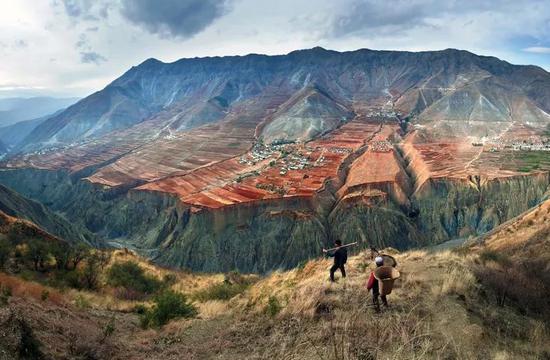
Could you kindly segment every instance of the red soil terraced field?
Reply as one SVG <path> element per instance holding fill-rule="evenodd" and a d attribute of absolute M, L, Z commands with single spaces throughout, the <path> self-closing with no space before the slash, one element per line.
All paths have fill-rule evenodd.
<path fill-rule="evenodd" d="M 402 146 L 405 156 L 410 160 L 410 165 L 417 178 L 416 187 L 419 188 L 428 178 L 445 178 L 466 179 L 470 176 L 481 176 L 488 180 L 524 174 L 531 171 L 521 171 L 521 165 L 525 164 L 524 157 L 531 162 L 531 158 L 546 158 L 550 163 L 550 152 L 535 151 L 527 152 L 508 150 L 496 150 L 490 146 L 475 146 L 467 140 L 451 139 L 443 139 L 439 142 L 427 143 L 415 143 L 415 133 L 411 133 L 405 141 Z M 544 170 L 545 163 L 543 161 L 540 170 Z M 534 166 L 532 170 L 537 170 Z"/>
<path fill-rule="evenodd" d="M 98 139 L 64 149 L 57 149 L 37 154 L 35 153 L 27 154 L 12 158 L 7 163 L 3 164 L 8 168 L 33 168 L 53 170 L 65 169 L 71 172 L 76 172 L 90 166 L 93 166 L 104 163 L 110 160 L 121 156 L 137 148 L 147 142 L 142 135 L 136 132 L 113 133 L 109 139 Z"/>
<path fill-rule="evenodd" d="M 281 104 L 287 100 L 290 92 L 283 87 L 274 90 L 268 87 L 264 93 L 253 100 L 245 101 L 229 111 L 222 120 L 183 132 L 173 131 L 165 116 L 156 116 L 124 131 L 110 133 L 106 136 L 83 143 L 71 146 L 66 149 L 55 149 L 50 152 L 26 155 L 11 159 L 4 166 L 14 168 L 30 167 L 54 170 L 65 169 L 72 173 L 90 166 L 98 166 L 98 170 L 88 178 L 92 182 L 112 186 L 150 181 L 173 175 L 187 173 L 203 166 L 226 160 L 246 152 L 254 143 L 254 132 L 258 124 Z"/>
<path fill-rule="evenodd" d="M 351 193 L 356 193 L 362 196 L 370 194 L 374 196 L 379 196 L 379 191 L 385 192 L 390 190 L 393 195 L 399 195 L 399 200 L 405 201 L 406 196 L 405 192 L 408 188 L 407 176 L 402 166 L 398 155 L 389 141 L 390 138 L 398 131 L 399 127 L 394 125 L 385 125 L 382 129 L 369 143 L 368 149 L 351 164 L 345 184 L 340 189 L 337 194 L 340 199 Z M 374 190 L 378 190 L 370 192 L 364 190 Z"/>
<path fill-rule="evenodd" d="M 290 144 L 283 147 L 273 156 L 257 163 L 252 167 L 246 164 L 242 164 L 235 158 L 202 168 L 182 176 L 174 176 L 149 183 L 137 188 L 137 190 L 150 190 L 174 193 L 184 202 L 190 205 L 201 207 L 216 208 L 240 203 L 265 199 L 299 196 L 311 196 L 324 187 L 326 181 L 337 178 L 339 169 L 345 159 L 360 148 L 381 130 L 382 125 L 368 122 L 364 120 L 355 119 L 322 138 L 303 145 Z"/>
<path fill-rule="evenodd" d="M 170 138 L 159 138 L 110 164 L 102 168 L 88 178 L 91 182 L 113 186 L 117 186 L 133 180 L 150 181 L 179 173 L 183 174 L 201 167 L 239 155 L 252 146 L 253 140 L 252 135 L 253 129 L 237 126 L 223 122 L 202 127 L 188 132 L 178 133 Z"/>
<path fill-rule="evenodd" d="M 515 123 L 499 137 L 500 143 L 494 144 L 495 145 L 500 145 L 502 144 L 507 145 L 525 141 L 525 142 L 530 143 L 534 143 L 541 142 L 549 138 L 545 129 L 537 128 L 524 124 L 519 123 Z M 493 143 L 489 139 L 489 143 L 492 144 Z"/>

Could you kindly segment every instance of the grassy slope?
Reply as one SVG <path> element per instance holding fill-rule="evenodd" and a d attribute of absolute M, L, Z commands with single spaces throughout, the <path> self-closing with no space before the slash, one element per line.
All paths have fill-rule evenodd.
<path fill-rule="evenodd" d="M 497 359 L 540 358 L 550 355 L 550 340 L 548 319 L 507 304 L 498 307 L 491 290 L 477 280 L 475 269 L 497 264 L 481 263 L 479 254 L 488 251 L 497 251 L 514 259 L 527 256 L 536 257 L 549 265 L 550 204 L 550 200 L 528 214 L 492 232 L 482 244 L 459 250 L 438 252 L 414 251 L 396 255 L 402 275 L 390 300 L 391 307 L 378 315 L 370 305 L 370 298 L 364 287 L 371 263 L 363 253 L 349 259 L 348 278 L 335 284 L 327 283 L 329 260 L 310 261 L 302 268 L 286 272 L 276 272 L 256 282 L 248 290 L 228 301 L 208 301 L 197 304 L 200 315 L 197 319 L 173 321 L 160 330 L 143 330 L 138 327 L 138 316 L 128 311 L 137 303 L 115 300 L 108 289 L 95 293 L 72 290 L 62 293 L 50 288 L 50 297 L 44 301 L 40 296 L 44 288 L 40 285 L 1 275 L 0 283 L 12 282 L 13 294 L 8 307 L 0 308 L 0 323 L 7 311 L 17 311 L 29 322 L 45 353 L 55 357 L 73 357 L 91 352 L 99 358 L 168 359 L 421 359 L 441 358 L 466 359 L 491 358 Z M 160 277 L 168 273 L 177 274 L 175 288 L 191 295 L 223 280 L 223 275 L 191 274 L 160 269 L 123 251 L 113 253 L 112 261 L 136 259 L 150 272 Z M 104 340 L 102 335 L 107 323 L 114 318 L 115 334 Z M 282 308 L 277 315 L 268 315 L 270 299 Z"/>

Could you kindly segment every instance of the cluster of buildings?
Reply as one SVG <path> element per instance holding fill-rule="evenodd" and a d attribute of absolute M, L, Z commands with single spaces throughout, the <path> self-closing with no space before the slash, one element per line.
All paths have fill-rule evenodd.
<path fill-rule="evenodd" d="M 381 140 L 383 141 L 371 141 L 369 144 L 369 150 L 372 152 L 390 152 L 393 150 L 393 146 L 390 142 L 386 140 Z"/>
<path fill-rule="evenodd" d="M 550 138 L 531 137 L 528 139 L 521 140 L 515 139 L 494 139 L 483 141 L 472 142 L 472 146 L 487 146 L 491 152 L 501 151 L 502 150 L 525 151 L 550 151 Z"/>
<path fill-rule="evenodd" d="M 281 161 L 282 163 L 280 170 L 280 175 L 284 175 L 290 170 L 302 170 L 310 165 L 310 161 L 309 157 L 302 154 L 303 153 L 297 152 L 299 153 L 290 153 L 283 157 Z"/>
<path fill-rule="evenodd" d="M 333 147 L 329 149 L 330 152 L 338 154 L 350 154 L 352 151 L 352 149 L 344 147 Z"/>
<path fill-rule="evenodd" d="M 370 109 L 366 114 L 367 117 L 382 117 L 393 118 L 398 117 L 399 113 L 398 113 L 392 109 L 387 109 L 381 108 L 383 109 Z"/>
<path fill-rule="evenodd" d="M 257 143 L 250 152 L 240 157 L 239 162 L 240 164 L 253 165 L 268 158 L 272 157 L 275 152 L 281 151 L 282 145 L 265 145 L 262 143 Z"/>

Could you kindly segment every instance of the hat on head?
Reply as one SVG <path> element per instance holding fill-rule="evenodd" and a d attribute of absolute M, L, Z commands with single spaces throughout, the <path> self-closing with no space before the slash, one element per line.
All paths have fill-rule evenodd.
<path fill-rule="evenodd" d="M 375 259 L 376 266 L 377 265 L 382 265 L 384 264 L 384 260 L 383 257 L 379 256 L 378 255 Z"/>

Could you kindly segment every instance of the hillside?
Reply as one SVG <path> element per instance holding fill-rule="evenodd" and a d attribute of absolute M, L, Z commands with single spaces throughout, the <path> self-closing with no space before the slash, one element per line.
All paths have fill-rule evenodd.
<path fill-rule="evenodd" d="M 35 224 L 42 229 L 71 243 L 75 244 L 82 243 L 99 245 L 96 238 L 92 234 L 81 228 L 72 224 L 64 218 L 54 213 L 40 203 L 27 199 L 15 192 L 5 187 L 0 185 L 0 212 L 5 216 L 11 217 L 28 221 Z"/>
<path fill-rule="evenodd" d="M 312 260 L 291 271 L 273 273 L 264 277 L 246 277 L 236 274 L 203 275 L 172 271 L 156 267 L 125 251 L 114 251 L 107 267 L 128 261 L 137 262 L 148 274 L 162 278 L 171 273 L 173 277 L 171 288 L 186 293 L 198 310 L 197 318 L 176 320 L 159 329 L 140 329 L 138 315 L 133 312 L 142 301 L 118 299 L 122 294 L 105 285 L 98 291 L 69 290 L 63 292 L 11 276 L 0 275 L 1 286 L 12 286 L 12 296 L 0 311 L 2 329 L 12 329 L 9 337 L 0 338 L 0 350 L 6 357 L 24 340 L 33 344 L 48 357 L 85 357 L 119 359 L 127 358 L 140 359 L 269 359 L 278 358 L 301 359 L 419 359 L 448 358 L 543 359 L 550 353 L 549 314 L 550 305 L 544 294 L 550 287 L 549 279 L 545 276 L 550 265 L 548 254 L 550 201 L 541 206 L 496 230 L 486 238 L 473 241 L 473 245 L 452 250 L 418 250 L 394 255 L 402 275 L 389 299 L 390 307 L 377 314 L 364 286 L 372 263 L 366 252 L 357 254 L 348 260 L 348 278 L 331 285 L 327 280 L 329 260 Z M 527 263 L 536 264 L 540 271 L 537 276 L 524 277 L 520 269 Z M 510 268 L 518 282 L 510 289 L 510 277 L 498 278 Z M 46 288 L 50 296 L 44 300 L 40 295 Z"/>
<path fill-rule="evenodd" d="M 369 106 L 395 102 L 395 110 L 403 118 L 417 115 L 420 123 L 444 121 L 455 131 L 496 133 L 519 115 L 533 123 L 547 123 L 549 119 L 550 101 L 544 89 L 550 81 L 550 75 L 540 68 L 512 65 L 492 57 L 482 57 L 465 51 L 453 50 L 414 53 L 410 52 L 361 50 L 341 53 L 320 48 L 314 48 L 277 56 L 251 55 L 246 56 L 182 59 L 172 63 L 163 63 L 155 59 L 150 59 L 129 70 L 102 90 L 93 94 L 39 126 L 29 134 L 20 147 L 22 151 L 69 144 L 105 135 L 116 130 L 129 129 L 142 122 L 157 123 L 157 130 L 142 125 L 142 140 L 157 138 L 159 128 L 174 131 L 191 128 L 210 122 L 221 121 L 236 113 L 250 114 L 253 106 L 263 97 L 270 97 L 274 103 L 290 98 L 308 86 L 318 87 L 335 99 L 350 106 L 353 101 Z M 192 113 L 196 120 L 187 119 Z"/>

